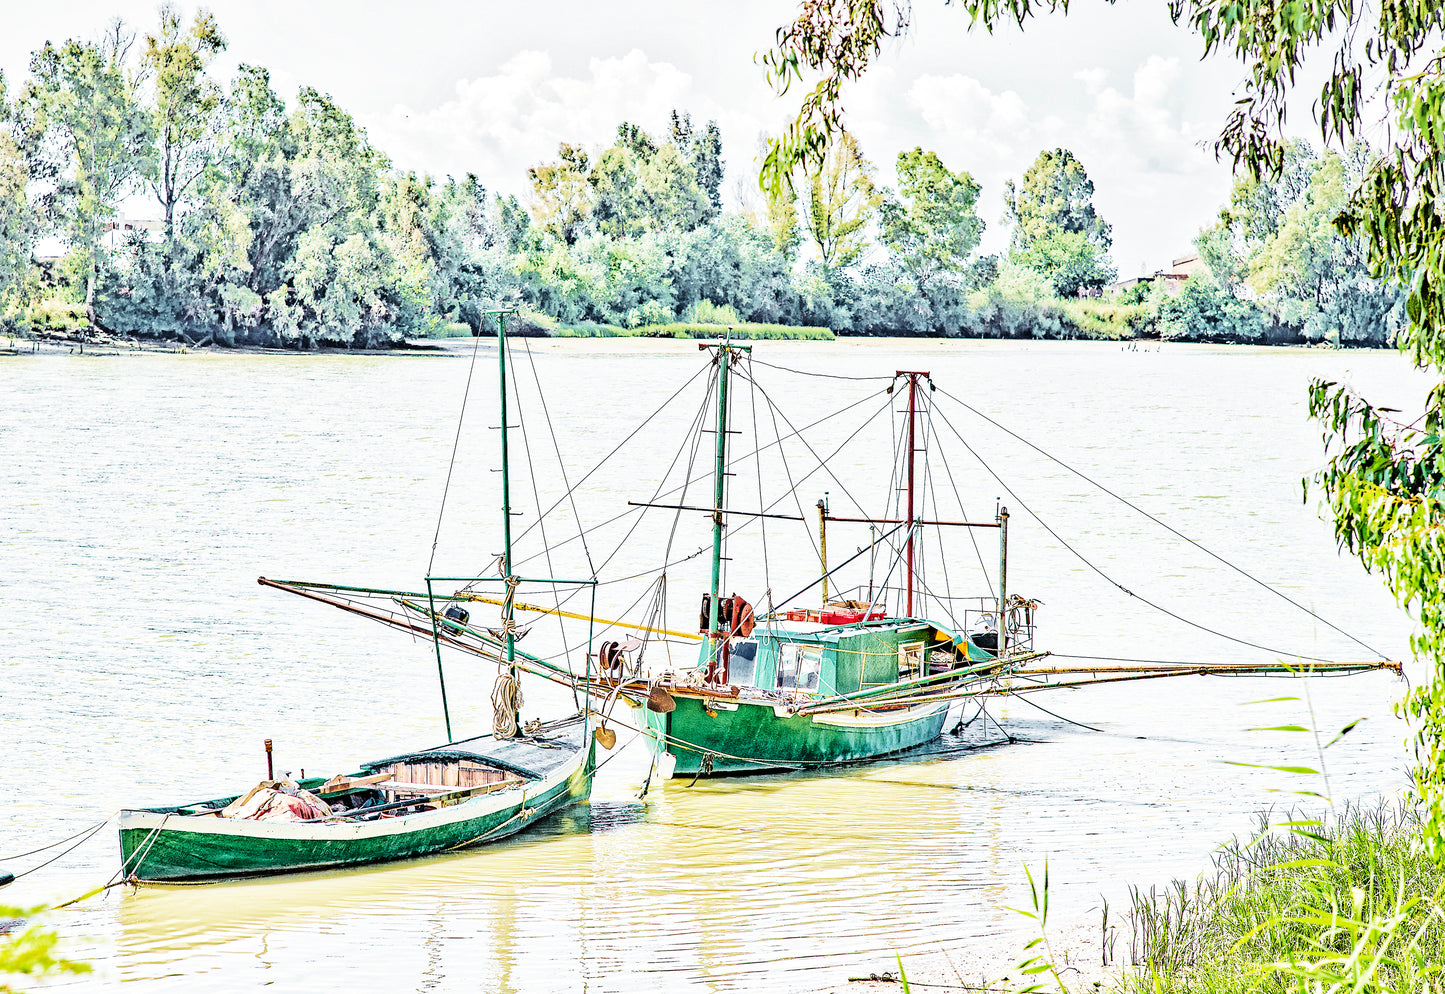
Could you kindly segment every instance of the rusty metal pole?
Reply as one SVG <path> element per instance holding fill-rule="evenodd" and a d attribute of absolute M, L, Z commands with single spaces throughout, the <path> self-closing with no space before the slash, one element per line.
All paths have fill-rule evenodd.
<path fill-rule="evenodd" d="M 272 739 L 268 738 L 264 740 L 264 748 L 266 756 L 267 768 L 267 780 L 274 780 L 273 757 L 272 753 L 273 747 Z"/>
<path fill-rule="evenodd" d="M 999 510 L 998 515 L 1000 530 L 999 579 L 998 616 L 998 650 L 1001 657 L 1008 649 L 1008 629 L 1006 617 L 1007 599 L 1007 536 L 1009 513 L 1006 507 Z"/>

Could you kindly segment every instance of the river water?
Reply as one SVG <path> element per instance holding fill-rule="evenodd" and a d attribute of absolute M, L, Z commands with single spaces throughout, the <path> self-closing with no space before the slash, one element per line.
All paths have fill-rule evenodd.
<path fill-rule="evenodd" d="M 1336 680 L 1190 678 L 1085 689 L 1028 702 L 1006 701 L 928 754 L 837 771 L 643 787 L 648 756 L 624 728 L 586 807 L 480 851 L 352 872 L 182 888 L 118 888 L 50 916 L 70 955 L 92 962 L 96 972 L 57 985 L 82 991 L 123 981 L 134 990 L 556 991 L 823 990 L 910 957 L 1019 942 L 1029 868 L 1048 862 L 1056 917 L 1092 921 L 1106 899 L 1117 912 L 1127 890 L 1206 871 L 1213 846 L 1252 827 L 1255 812 L 1325 794 L 1339 804 L 1396 796 L 1406 781 L 1405 729 L 1390 710 L 1405 684 L 1378 673 Z M 0 858 L 75 834 L 126 807 L 176 803 L 244 791 L 264 773 L 263 738 L 275 740 L 278 768 L 316 775 L 445 738 L 431 646 L 255 585 L 256 575 L 411 588 L 433 575 L 475 575 L 499 549 L 495 343 L 455 342 L 446 355 L 25 355 L 0 358 Z M 895 401 L 864 377 L 922 368 L 936 384 L 1379 651 L 1403 659 L 1410 625 L 1377 580 L 1341 554 L 1299 482 L 1322 462 L 1319 435 L 1302 410 L 1311 376 L 1350 381 L 1370 397 L 1407 407 L 1424 384 L 1396 353 L 1105 344 L 857 341 L 756 344 L 756 393 L 738 393 L 734 423 L 770 396 L 799 426 L 874 392 L 875 397 L 812 435 L 841 445 L 867 413 Z M 1167 533 L 953 403 L 936 401 L 997 477 L 972 464 L 949 466 L 974 519 L 1011 506 L 1010 589 L 1041 600 L 1039 645 L 1063 654 L 1219 661 L 1274 658 L 1205 630 L 1280 650 L 1335 659 L 1370 659 L 1370 651 Z M 544 491 L 561 476 L 550 435 L 573 482 L 706 364 L 692 342 L 536 341 L 516 353 L 518 380 L 542 385 L 548 409 L 521 393 L 527 444 L 512 444 L 519 466 L 530 453 Z M 702 396 L 698 391 L 667 408 L 660 442 L 637 441 L 581 487 L 577 512 L 590 527 L 655 494 Z M 603 575 L 624 576 L 706 546 L 705 518 L 689 515 L 678 530 L 598 528 L 589 544 L 558 545 L 550 569 L 579 577 L 619 546 Z M 810 537 L 795 523 L 773 522 L 767 559 L 740 537 L 728 570 L 733 590 L 781 594 L 817 575 Z M 112 825 L 0 895 L 8 905 L 62 902 L 108 880 L 118 864 Z M 489 667 L 447 659 L 451 717 L 458 736 L 488 727 Z M 707 568 L 705 555 L 670 571 L 669 626 L 690 629 Z M 1281 774 L 1259 766 L 1320 766 L 1314 735 L 1253 730 L 1299 723 L 1329 736 L 1355 718 L 1368 719 L 1324 754 L 1325 777 Z M 886 483 L 888 446 L 861 434 L 833 463 Z M 599 613 L 625 611 L 644 589 L 619 583 L 599 594 Z M 847 497 L 820 477 L 801 489 L 804 512 L 827 490 L 836 515 Z M 527 687 L 530 708 L 557 713 L 571 705 L 555 689 Z M 830 548 L 849 554 L 867 539 L 830 531 Z M 61 850 L 2 864 L 17 873 Z M 1196 627 L 1150 610 L 1141 598 L 1164 606 Z M 545 518 L 557 539 L 568 507 Z M 525 498 L 518 532 L 538 520 Z"/>

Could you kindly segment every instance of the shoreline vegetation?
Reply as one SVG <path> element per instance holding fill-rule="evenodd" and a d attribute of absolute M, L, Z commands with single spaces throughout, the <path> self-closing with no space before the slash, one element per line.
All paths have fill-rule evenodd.
<path fill-rule="evenodd" d="M 1418 810 L 1399 802 L 1371 807 L 1345 807 L 1325 818 L 1306 818 L 1293 813 L 1263 812 L 1252 839 L 1233 839 L 1214 852 L 1214 872 L 1146 891 L 1131 887 L 1131 908 L 1118 915 L 1105 902 L 1091 918 L 1041 928 L 1048 941 L 941 955 L 901 956 L 898 967 L 886 959 L 835 988 L 835 992 L 896 991 L 909 987 L 1017 994 L 1028 990 L 1066 994 L 1295 994 L 1341 991 L 1437 992 L 1445 989 L 1445 869 L 1425 852 Z M 1047 890 L 1035 890 L 1034 913 L 1047 906 Z"/>
<path fill-rule="evenodd" d="M 591 145 L 562 141 L 553 158 L 528 168 L 521 195 L 490 190 L 491 176 L 434 177 L 399 167 L 336 100 L 311 85 L 280 95 L 267 68 L 244 62 L 228 80 L 214 69 L 228 42 L 214 16 L 200 9 L 190 19 L 167 2 L 144 34 L 115 21 L 98 40 L 47 41 L 33 52 L 27 76 L 0 80 L 0 332 L 23 336 L 64 332 L 198 347 L 201 343 L 294 350 L 391 348 L 410 340 L 488 333 L 489 309 L 515 306 L 517 333 L 557 336 L 690 336 L 722 324 L 765 338 L 890 337 L 1389 345 L 1404 319 L 1403 288 L 1370 272 L 1361 236 L 1343 236 L 1331 223 L 1378 154 L 1362 143 L 1324 152 L 1292 141 L 1278 179 L 1242 179 L 1169 269 L 1122 280 L 1111 257 L 1112 227 L 1093 205 L 1094 181 L 1070 149 L 1043 149 L 1021 177 L 985 191 L 966 169 L 922 148 L 895 152 L 886 175 L 846 131 L 832 136 L 821 160 L 785 188 L 763 190 L 757 160 L 725 143 L 719 127 L 675 108 L 667 121 L 620 122 L 613 138 Z M 1007 249 L 983 252 L 984 231 L 1002 206 Z"/>

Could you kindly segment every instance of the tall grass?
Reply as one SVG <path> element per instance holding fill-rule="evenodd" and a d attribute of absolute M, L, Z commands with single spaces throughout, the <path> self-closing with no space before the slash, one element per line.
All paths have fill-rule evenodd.
<path fill-rule="evenodd" d="M 1179 881 L 1165 892 L 1133 893 L 1133 968 L 1125 971 L 1120 984 L 1123 994 L 1221 994 L 1365 992 L 1445 992 L 1445 869 L 1431 861 L 1421 846 L 1418 820 L 1408 807 L 1345 810 L 1327 822 L 1289 821 L 1272 829 L 1264 817 L 1255 840 L 1228 844 L 1215 854 L 1215 875 L 1190 887 Z"/>

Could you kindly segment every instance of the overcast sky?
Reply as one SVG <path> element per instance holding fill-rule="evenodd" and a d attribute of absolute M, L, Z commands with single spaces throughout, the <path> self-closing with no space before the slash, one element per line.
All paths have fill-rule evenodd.
<path fill-rule="evenodd" d="M 526 195 L 526 167 L 551 157 L 562 139 L 597 148 L 608 143 L 622 119 L 661 133 L 674 106 L 721 125 L 727 172 L 725 191 L 733 203 L 755 185 L 759 134 L 778 130 L 795 105 L 770 93 L 753 59 L 796 8 L 783 0 L 615 0 L 608 4 L 538 0 L 529 4 L 432 0 L 404 4 L 351 0 L 221 0 L 209 4 L 231 44 L 217 70 L 225 80 L 241 62 L 269 67 L 277 92 L 289 100 L 303 84 L 332 94 L 398 167 L 442 175 L 475 172 L 490 189 Z M 1164 0 L 1079 0 L 1070 14 L 991 34 L 969 29 L 965 13 L 941 0 L 917 0 L 913 27 L 847 95 L 848 124 L 887 183 L 898 151 L 918 146 L 936 151 L 951 170 L 968 170 L 981 185 L 986 250 L 998 251 L 1008 244 L 1002 216 L 1004 181 L 1019 178 L 1041 149 L 1067 146 L 1081 159 L 1096 187 L 1096 207 L 1113 226 L 1115 259 L 1122 277 L 1166 266 L 1216 214 L 1227 197 L 1231 175 L 1207 147 L 1230 109 L 1242 71 L 1226 59 L 1201 60 L 1198 38 L 1169 24 Z M 156 4 L 140 0 L 53 0 L 7 10 L 0 61 L 12 91 L 26 74 L 29 54 L 47 40 L 94 37 L 117 14 L 142 33 L 154 25 Z"/>

